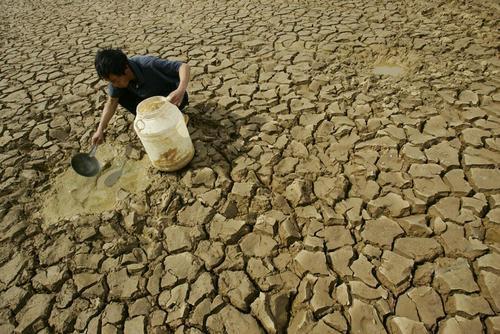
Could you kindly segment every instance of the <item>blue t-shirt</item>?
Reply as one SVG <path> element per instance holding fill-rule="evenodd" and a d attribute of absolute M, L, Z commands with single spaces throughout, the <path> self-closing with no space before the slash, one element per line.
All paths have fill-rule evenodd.
<path fill-rule="evenodd" d="M 179 61 L 173 61 L 165 60 L 152 56 L 134 56 L 129 59 L 129 64 L 135 76 L 135 80 L 131 81 L 127 88 L 120 88 L 114 87 L 110 82 L 108 85 L 108 92 L 110 97 L 119 97 L 127 91 L 129 91 L 142 98 L 147 98 L 153 96 L 166 96 L 177 88 L 179 84 L 179 69 L 183 62 Z"/>

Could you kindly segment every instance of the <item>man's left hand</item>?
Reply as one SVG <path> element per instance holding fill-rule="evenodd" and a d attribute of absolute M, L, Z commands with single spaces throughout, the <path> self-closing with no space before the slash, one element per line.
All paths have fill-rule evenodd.
<path fill-rule="evenodd" d="M 185 92 L 185 90 L 178 88 L 170 93 L 167 97 L 168 100 L 173 104 L 177 106 L 180 106 L 181 102 L 182 103 Z"/>

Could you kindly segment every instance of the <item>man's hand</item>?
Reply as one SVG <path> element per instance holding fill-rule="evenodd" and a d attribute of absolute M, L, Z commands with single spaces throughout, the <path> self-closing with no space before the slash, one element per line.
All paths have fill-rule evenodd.
<path fill-rule="evenodd" d="M 91 140 L 92 141 L 92 145 L 96 145 L 100 144 L 104 142 L 104 135 L 103 131 L 99 130 L 97 130 L 93 136 Z"/>
<path fill-rule="evenodd" d="M 173 104 L 177 106 L 180 106 L 181 102 L 182 103 L 185 92 L 186 91 L 180 88 L 177 88 L 177 89 L 171 92 L 167 97 L 168 100 Z"/>
<path fill-rule="evenodd" d="M 119 101 L 118 97 L 108 97 L 107 101 L 106 101 L 99 125 L 96 131 L 91 140 L 92 145 L 96 145 L 100 144 L 104 142 L 104 131 L 108 125 L 109 122 L 116 110 L 118 105 L 118 101 Z"/>

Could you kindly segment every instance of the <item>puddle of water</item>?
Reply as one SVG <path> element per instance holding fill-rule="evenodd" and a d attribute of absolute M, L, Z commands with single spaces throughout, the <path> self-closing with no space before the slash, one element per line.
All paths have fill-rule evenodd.
<path fill-rule="evenodd" d="M 399 76 L 403 74 L 403 68 L 397 65 L 387 64 L 380 64 L 375 66 L 374 65 L 373 73 L 377 75 Z"/>
<path fill-rule="evenodd" d="M 121 190 L 135 194 L 144 191 L 149 184 L 148 171 L 150 163 L 146 155 L 141 161 L 127 160 L 124 164 L 124 150 L 119 151 L 107 144 L 103 144 L 97 149 L 96 157 L 104 168 L 96 177 L 84 177 L 79 175 L 69 166 L 67 170 L 56 178 L 45 200 L 42 211 L 42 215 L 47 223 L 53 223 L 63 219 L 67 219 L 77 214 L 96 214 L 114 208 Z M 109 178 L 122 168 L 121 176 L 110 186 Z"/>

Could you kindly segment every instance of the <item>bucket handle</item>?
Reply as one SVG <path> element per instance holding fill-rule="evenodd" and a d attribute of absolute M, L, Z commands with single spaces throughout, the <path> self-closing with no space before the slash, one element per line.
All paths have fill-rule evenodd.
<path fill-rule="evenodd" d="M 140 120 L 136 120 L 136 128 L 140 131 L 144 130 L 145 126 L 145 125 L 144 121 L 143 121 L 139 119 Z"/>

